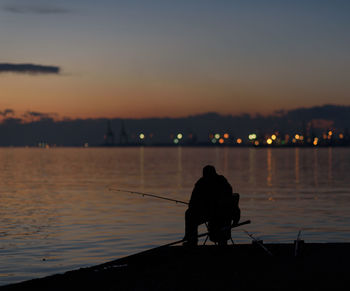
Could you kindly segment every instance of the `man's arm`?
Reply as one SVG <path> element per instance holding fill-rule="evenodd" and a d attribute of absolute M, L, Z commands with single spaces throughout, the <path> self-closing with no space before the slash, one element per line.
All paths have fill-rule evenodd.
<path fill-rule="evenodd" d="M 228 194 L 232 194 L 233 190 L 232 191 L 232 186 L 230 184 L 224 176 L 220 176 L 221 180 L 222 190 L 222 192 Z"/>

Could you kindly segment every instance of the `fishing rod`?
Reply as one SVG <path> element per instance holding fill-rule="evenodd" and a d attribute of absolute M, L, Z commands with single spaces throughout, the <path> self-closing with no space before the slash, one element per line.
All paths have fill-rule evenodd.
<path fill-rule="evenodd" d="M 163 248 L 175 245 L 187 241 L 187 239 L 183 238 L 185 239 L 183 239 L 176 241 L 160 246 L 144 251 L 137 254 L 145 253 L 157 250 Z M 238 227 L 244 225 L 252 223 L 250 222 L 252 221 L 248 220 L 240 223 L 234 224 L 226 228 L 225 229 L 231 228 L 230 229 Z M 209 232 L 205 232 L 207 233 L 200 234 L 196 237 L 198 238 L 209 235 Z"/>
<path fill-rule="evenodd" d="M 125 258 L 127 258 L 134 257 L 145 254 L 151 253 L 155 251 L 181 243 L 182 243 L 188 240 L 186 239 L 183 239 L 169 243 L 156 247 L 144 251 L 138 252 L 140 253 L 133 254 Z M 111 263 L 106 263 L 98 266 L 101 270 L 114 268 L 127 267 L 128 265 L 126 264 L 107 266 Z M 245 221 L 240 223 L 234 224 L 229 227 L 230 229 L 238 227 L 244 225 L 249 224 L 252 222 L 249 220 Z M 209 232 L 205 232 L 207 233 L 200 234 L 196 237 L 198 238 L 209 235 Z"/>
<path fill-rule="evenodd" d="M 144 193 L 135 191 L 125 190 L 121 189 L 109 188 L 109 191 L 120 192 L 129 193 L 139 195 L 145 197 L 145 196 L 170 201 L 187 205 L 190 203 L 186 202 L 179 200 L 168 198 L 161 196 L 149 193 Z"/>
<path fill-rule="evenodd" d="M 185 242 L 186 240 L 187 239 L 182 239 L 177 241 L 176 241 L 159 246 L 134 254 L 128 256 L 123 258 L 122 260 L 128 259 L 133 257 L 134 258 L 140 255 L 151 253 L 155 251 L 181 243 Z M 127 267 L 128 265 L 127 263 L 115 265 L 113 264 L 117 261 L 113 261 L 113 262 L 106 263 L 96 266 L 95 271 L 102 271 L 108 269 L 118 268 Z M 230 227 L 226 227 L 225 229 L 230 228 L 230 229 L 238 227 L 246 224 L 250 224 L 252 222 L 249 220 L 240 223 L 234 224 L 233 223 Z M 197 238 L 210 235 L 209 234 L 209 232 L 198 235 Z M 117 260 L 118 261 L 121 259 Z"/>
<path fill-rule="evenodd" d="M 271 256 L 273 256 L 273 254 L 258 240 L 251 234 L 247 231 L 243 229 L 244 232 L 250 237 L 261 247 Z"/>

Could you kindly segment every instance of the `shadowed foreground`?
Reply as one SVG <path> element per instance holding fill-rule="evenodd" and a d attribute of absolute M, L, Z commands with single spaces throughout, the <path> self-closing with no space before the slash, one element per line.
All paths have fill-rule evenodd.
<path fill-rule="evenodd" d="M 64 274 L 51 276 L 2 287 L 2 290 L 144 290 L 248 290 L 256 289 L 283 290 L 347 290 L 350 283 L 350 243 L 328 243 L 326 244 L 305 244 L 300 246 L 300 253 L 298 257 L 294 257 L 294 244 L 268 244 L 264 245 L 275 256 L 271 256 L 258 245 L 237 245 L 224 247 L 210 246 L 200 246 L 194 249 L 190 249 L 182 247 L 169 247 L 141 253 L 120 259 L 97 266 L 68 272 Z"/>

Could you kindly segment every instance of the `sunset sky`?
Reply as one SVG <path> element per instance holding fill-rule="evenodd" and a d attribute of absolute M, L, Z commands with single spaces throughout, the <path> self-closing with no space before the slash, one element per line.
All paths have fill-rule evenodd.
<path fill-rule="evenodd" d="M 292 1 L 252 0 L 139 0 L 69 0 L 0 0 L 0 111 L 11 108 L 19 115 L 29 111 L 56 113 L 62 117 L 80 118 L 97 117 L 176 117 L 212 111 L 224 114 L 257 113 L 268 114 L 275 110 L 320 105 L 328 103 L 350 105 L 350 0 L 296 0 Z M 13 66 L 7 67 L 3 65 L 29 64 L 58 67 L 59 73 L 43 72 L 39 70 L 35 73 L 16 71 Z"/>

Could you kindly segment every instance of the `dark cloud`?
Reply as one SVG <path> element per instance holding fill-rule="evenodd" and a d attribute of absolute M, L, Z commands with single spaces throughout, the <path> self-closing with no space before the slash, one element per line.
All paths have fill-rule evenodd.
<path fill-rule="evenodd" d="M 20 73 L 41 74 L 59 74 L 60 70 L 60 67 L 56 66 L 37 65 L 35 64 L 20 64 L 4 63 L 0 63 L 0 73 L 10 73 L 8 72 L 16 73 Z"/>
<path fill-rule="evenodd" d="M 34 5 L 34 4 L 30 5 L 26 4 L 24 5 L 19 3 L 16 3 L 12 4 L 4 5 L 3 10 L 13 13 L 24 14 L 30 13 L 31 14 L 58 14 L 69 13 L 70 11 L 68 9 L 56 6 L 45 4 L 38 4 Z"/>
<path fill-rule="evenodd" d="M 6 109 L 2 111 L 0 109 L 0 116 L 4 116 L 5 117 L 9 116 L 13 116 L 15 112 L 13 111 L 15 110 L 10 109 Z"/>
<path fill-rule="evenodd" d="M 25 114 L 26 117 L 44 117 L 45 115 L 45 117 L 49 114 L 39 112 L 27 111 Z"/>
<path fill-rule="evenodd" d="M 33 111 L 28 111 L 23 114 L 23 117 L 28 118 L 39 119 L 43 119 L 52 118 L 58 116 L 58 114 L 56 113 L 45 113 Z"/>

